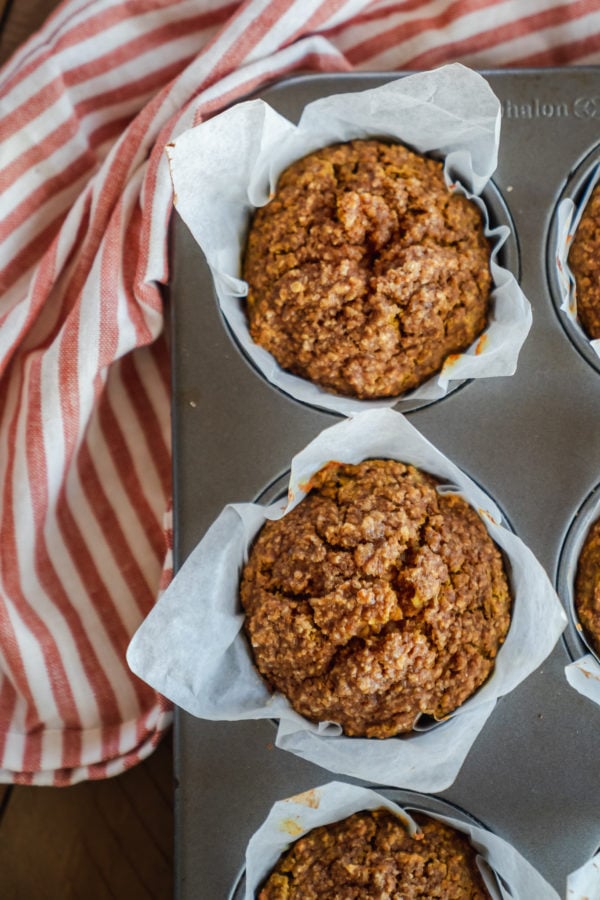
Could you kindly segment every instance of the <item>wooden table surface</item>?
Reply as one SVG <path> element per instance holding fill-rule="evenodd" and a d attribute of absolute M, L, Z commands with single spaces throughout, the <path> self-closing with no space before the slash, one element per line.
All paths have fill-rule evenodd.
<path fill-rule="evenodd" d="M 32 787 L 0 785 L 0 900 L 105 900 L 169 900 L 173 895 L 173 799 L 172 742 L 169 735 L 150 758 L 123 775 L 102 781 L 81 783 L 68 788 Z M 18 46 L 41 25 L 49 13 L 57 4 L 57 0 L 0 0 L 0 66 L 4 63 Z"/>

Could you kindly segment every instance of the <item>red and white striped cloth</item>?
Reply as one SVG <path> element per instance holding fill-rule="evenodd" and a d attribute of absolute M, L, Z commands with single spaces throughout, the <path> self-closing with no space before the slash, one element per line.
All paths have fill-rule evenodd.
<path fill-rule="evenodd" d="M 171 187 L 162 147 L 176 134 L 264 84 L 298 70 L 423 69 L 456 59 L 474 67 L 600 64 L 600 0 L 246 0 L 65 0 L 44 26 L 0 71 L 0 781 L 60 785 L 119 773 L 149 754 L 170 722 L 170 706 L 129 672 L 124 656 L 129 639 L 170 575 L 168 514 L 170 494 L 169 369 L 161 288 L 168 280 L 167 229 L 171 208 Z"/>

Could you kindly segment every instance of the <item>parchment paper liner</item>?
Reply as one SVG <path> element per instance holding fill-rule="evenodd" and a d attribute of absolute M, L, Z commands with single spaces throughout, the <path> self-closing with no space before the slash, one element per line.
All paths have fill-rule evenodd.
<path fill-rule="evenodd" d="M 213 720 L 280 719 L 275 744 L 332 771 L 374 782 L 426 791 L 440 791 L 451 785 L 471 746 L 498 700 L 534 671 L 550 653 L 566 623 L 566 615 L 542 567 L 519 538 L 500 524 L 501 514 L 489 497 L 429 442 L 397 411 L 382 409 L 363 412 L 323 431 L 292 460 L 288 505 L 233 504 L 226 507 L 201 540 L 136 633 L 128 650 L 129 665 L 142 679 L 193 715 Z M 356 463 L 368 457 L 398 458 L 434 474 L 478 509 L 491 536 L 509 561 L 514 607 L 509 634 L 498 655 L 492 677 L 441 726 L 425 732 L 383 740 L 345 737 L 338 726 L 327 722 L 316 725 L 299 716 L 281 694 L 271 694 L 255 668 L 242 628 L 243 618 L 238 595 L 240 571 L 256 533 L 267 519 L 278 519 L 301 500 L 312 475 L 330 459 Z"/>
<path fill-rule="evenodd" d="M 567 879 L 567 891 L 566 900 L 600 900 L 600 854 L 598 854 L 574 872 L 569 875 Z"/>
<path fill-rule="evenodd" d="M 309 103 L 296 127 L 261 100 L 245 101 L 183 133 L 167 149 L 177 210 L 203 250 L 212 273 L 218 301 L 229 326 L 250 359 L 271 383 L 300 401 L 346 415 L 370 407 L 395 405 L 399 397 L 371 402 L 335 396 L 308 381 L 283 371 L 269 353 L 251 341 L 242 302 L 248 287 L 240 277 L 240 263 L 251 211 L 267 202 L 284 167 L 318 148 L 340 141 L 375 136 L 401 141 L 419 152 L 444 156 L 446 181 L 458 189 L 457 181 L 484 212 L 487 234 L 494 248 L 491 264 L 493 283 L 490 322 L 484 334 L 464 353 L 449 358 L 440 374 L 401 399 L 430 401 L 445 395 L 450 379 L 456 380 L 514 374 L 520 349 L 531 326 L 531 309 L 513 275 L 496 261 L 498 252 L 510 232 L 507 226 L 489 227 L 486 208 L 479 196 L 496 168 L 500 126 L 500 104 L 483 77 L 457 63 L 429 72 L 415 74 L 364 92 L 334 95 Z"/>
<path fill-rule="evenodd" d="M 412 834 L 417 828 L 410 815 L 411 811 L 422 811 L 431 817 L 447 824 L 466 834 L 473 846 L 479 853 L 478 862 L 488 890 L 495 900 L 559 900 L 559 896 L 534 868 L 509 844 L 488 830 L 462 820 L 432 812 L 427 807 L 425 797 L 422 808 L 415 801 L 403 808 L 382 795 L 373 790 L 339 782 L 332 782 L 291 798 L 275 803 L 265 821 L 249 841 L 246 856 L 246 885 L 245 900 L 254 900 L 258 888 L 281 856 L 294 841 L 313 828 L 340 820 L 361 810 L 385 808 L 399 815 L 405 822 Z M 489 869 L 498 874 L 499 879 L 494 878 Z M 511 889 L 509 894 L 502 881 Z"/>
<path fill-rule="evenodd" d="M 565 313 L 571 325 L 581 338 L 589 344 L 596 354 L 600 358 L 600 339 L 591 339 L 581 326 L 577 314 L 577 302 L 575 280 L 568 264 L 568 256 L 574 236 L 592 192 L 600 177 L 600 161 L 591 168 L 585 189 L 577 204 L 570 198 L 565 198 L 557 205 L 556 218 L 557 222 L 555 260 L 560 302 L 560 309 Z"/>
<path fill-rule="evenodd" d="M 583 656 L 574 662 L 565 667 L 565 674 L 568 682 L 577 692 L 600 705 L 600 665 L 596 657 L 591 652 Z"/>

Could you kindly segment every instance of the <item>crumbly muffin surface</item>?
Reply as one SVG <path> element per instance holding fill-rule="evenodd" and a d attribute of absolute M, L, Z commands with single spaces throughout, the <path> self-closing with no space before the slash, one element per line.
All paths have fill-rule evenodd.
<path fill-rule="evenodd" d="M 257 667 L 270 687 L 283 693 L 298 712 L 312 721 L 338 721 L 345 734 L 382 738 L 412 730 L 420 713 L 442 719 L 472 694 L 487 678 L 510 623 L 511 598 L 501 556 L 477 513 L 461 497 L 437 493 L 435 479 L 415 468 L 394 460 L 369 460 L 355 465 L 330 463 L 313 477 L 309 494 L 281 520 L 266 523 L 257 536 L 242 575 L 240 594 L 245 613 L 245 628 Z"/>
<path fill-rule="evenodd" d="M 600 338 L 600 182 L 594 189 L 575 233 L 568 259 L 570 269 L 575 279 L 576 287 L 577 315 L 583 328 L 591 339 Z"/>
<path fill-rule="evenodd" d="M 579 621 L 585 632 L 587 638 L 597 654 L 600 655 L 600 520 L 597 520 L 590 528 L 586 537 L 579 556 L 575 582 L 575 607 Z"/>
<path fill-rule="evenodd" d="M 324 148 L 294 163 L 281 175 L 273 199 L 255 213 L 249 232 L 242 273 L 248 283 L 247 312 L 252 340 L 266 348 L 283 368 L 318 384 L 330 392 L 362 398 L 395 396 L 415 387 L 438 371 L 448 355 L 466 350 L 486 326 L 490 288 L 489 249 L 479 210 L 470 200 L 446 188 L 441 163 L 414 153 L 402 145 L 373 140 L 357 140 Z"/>
<path fill-rule="evenodd" d="M 466 837 L 461 833 L 438 821 L 422 815 L 414 814 L 421 832 L 412 838 L 400 820 L 385 809 L 358 812 L 339 822 L 313 829 L 300 839 L 281 858 L 258 895 L 258 900 L 386 900 L 488 900 L 489 896 L 476 863 L 476 853 Z"/>

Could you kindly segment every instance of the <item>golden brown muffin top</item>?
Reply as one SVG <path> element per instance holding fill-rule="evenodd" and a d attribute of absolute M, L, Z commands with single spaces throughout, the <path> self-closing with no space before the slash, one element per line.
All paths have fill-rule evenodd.
<path fill-rule="evenodd" d="M 490 288 L 489 247 L 478 208 L 465 197 L 447 188 L 441 162 L 421 156 L 401 145 L 375 140 L 357 140 L 321 149 L 292 164 L 280 177 L 271 202 L 256 211 L 250 228 L 242 271 L 248 283 L 247 312 L 252 339 L 270 352 L 282 367 L 337 394 L 366 398 L 395 396 L 412 389 L 440 370 L 448 355 L 466 350 L 486 326 Z"/>
<path fill-rule="evenodd" d="M 476 852 L 463 834 L 436 820 L 417 814 L 413 816 L 420 824 L 420 832 L 412 838 L 400 819 L 384 809 L 356 813 L 341 821 L 313 829 L 300 839 L 281 858 L 258 895 L 258 900 L 381 900 L 489 900 L 490 895 L 485 887 L 476 863 Z"/>
<path fill-rule="evenodd" d="M 241 601 L 246 613 L 245 626 L 257 668 L 272 689 L 283 692 L 297 712 L 313 721 L 337 721 L 347 735 L 386 737 L 411 730 L 421 713 L 440 719 L 454 710 L 486 680 L 509 627 L 511 599 L 501 556 L 476 511 L 460 496 L 438 493 L 435 478 L 403 462 L 379 459 L 353 465 L 330 463 L 313 477 L 309 494 L 282 519 L 266 523 L 255 540 L 241 580 Z"/>

